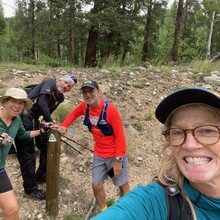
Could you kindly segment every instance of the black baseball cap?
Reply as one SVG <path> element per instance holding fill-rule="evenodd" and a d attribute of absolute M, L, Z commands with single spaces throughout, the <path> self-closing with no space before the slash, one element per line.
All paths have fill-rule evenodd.
<path fill-rule="evenodd" d="M 96 81 L 90 80 L 86 80 L 86 82 L 85 80 L 81 86 L 81 89 L 85 87 L 87 87 L 99 89 L 99 87 Z"/>
<path fill-rule="evenodd" d="M 187 88 L 178 90 L 172 93 L 162 100 L 158 105 L 155 112 L 155 117 L 156 115 L 157 120 L 164 124 L 171 113 L 178 108 L 184 105 L 192 103 L 203 103 L 211 106 L 216 108 L 220 108 L 220 96 L 217 92 L 213 92 L 203 88 L 197 87 L 195 88 Z"/>

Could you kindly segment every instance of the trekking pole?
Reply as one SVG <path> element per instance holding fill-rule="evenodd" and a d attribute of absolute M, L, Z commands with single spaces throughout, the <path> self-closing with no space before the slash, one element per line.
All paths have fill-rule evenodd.
<path fill-rule="evenodd" d="M 85 146 L 81 144 L 76 141 L 71 139 L 72 138 L 68 138 L 67 136 L 62 135 L 62 137 L 66 138 L 67 140 L 71 141 L 76 144 L 84 148 L 85 149 L 86 149 L 93 153 L 93 150 L 92 150 Z"/>
<path fill-rule="evenodd" d="M 61 140 L 62 141 L 66 144 L 72 148 L 77 152 L 82 155 L 83 155 L 80 151 L 75 148 L 74 147 L 64 140 L 63 139 L 62 137 Z"/>

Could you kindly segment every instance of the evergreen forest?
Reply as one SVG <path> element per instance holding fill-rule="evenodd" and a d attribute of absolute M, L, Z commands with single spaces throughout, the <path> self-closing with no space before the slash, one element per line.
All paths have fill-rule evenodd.
<path fill-rule="evenodd" d="M 0 0 L 0 62 L 19 62 L 31 64 L 43 64 L 54 67 L 65 66 L 93 67 L 102 66 L 109 62 L 122 66 L 134 64 L 139 65 L 149 62 L 155 64 L 166 64 L 172 62 L 176 64 L 187 63 L 193 60 L 206 60 L 212 62 L 218 59 L 220 55 L 220 0 L 175 0 L 170 6 L 166 0 L 15 0 L 15 16 L 8 18 L 4 16 L 2 1 Z"/>

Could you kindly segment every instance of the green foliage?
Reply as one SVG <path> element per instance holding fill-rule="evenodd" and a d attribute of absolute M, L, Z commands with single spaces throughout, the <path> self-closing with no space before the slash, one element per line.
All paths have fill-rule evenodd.
<path fill-rule="evenodd" d="M 61 123 L 72 110 L 72 106 L 70 105 L 69 105 L 63 103 L 59 105 L 57 109 L 53 112 L 52 117 L 53 117 L 57 124 Z"/>
<path fill-rule="evenodd" d="M 77 214 L 69 213 L 70 214 L 65 214 L 64 219 L 65 220 L 84 220 L 85 218 L 86 217 L 81 214 Z"/>
<path fill-rule="evenodd" d="M 59 183 L 62 188 L 68 188 L 68 184 L 69 185 L 71 181 L 69 179 L 62 176 L 60 176 L 59 179 Z"/>
<path fill-rule="evenodd" d="M 217 69 L 220 69 L 220 62 L 217 62 L 213 64 L 207 61 L 205 61 L 195 60 L 191 62 L 190 61 L 189 66 L 199 72 L 208 73 Z"/>
<path fill-rule="evenodd" d="M 133 81 L 132 86 L 136 88 L 140 88 L 140 89 L 145 87 L 146 83 L 146 81 L 144 80 L 139 80 L 134 82 Z"/>
<path fill-rule="evenodd" d="M 113 198 L 108 198 L 106 202 L 107 206 L 108 207 L 112 206 L 115 202 L 115 199 Z"/>
<path fill-rule="evenodd" d="M 218 13 L 220 13 L 220 1 L 218 0 L 203 0 L 203 5 L 206 10 L 212 13 L 214 11 Z"/>
<path fill-rule="evenodd" d="M 197 51 L 195 49 L 191 48 L 186 47 L 188 48 L 179 52 L 179 58 L 183 61 L 181 62 L 187 63 L 198 57 Z"/>
<path fill-rule="evenodd" d="M 152 7 L 149 1 L 135 1 L 129 0 L 103 1 L 105 0 L 96 1 L 91 11 L 81 10 L 85 5 L 90 3 L 90 1 L 39 1 L 35 2 L 34 8 L 30 8 L 30 4 L 25 0 L 17 1 L 16 15 L 12 18 L 4 19 L 2 5 L 0 5 L 0 61 L 25 62 L 31 65 L 41 65 L 47 67 L 61 67 L 72 65 L 84 66 L 85 60 L 85 56 L 87 49 L 94 46 L 95 54 L 93 58 L 99 67 L 126 66 L 136 66 L 142 64 L 143 50 L 144 41 L 147 42 L 147 61 L 153 62 L 157 65 L 165 64 L 171 61 L 172 50 L 174 39 L 175 21 L 177 10 L 177 0 L 171 8 L 166 7 L 168 1 L 151 1 Z M 204 59 L 207 46 L 207 41 L 212 12 L 216 11 L 216 18 L 213 31 L 211 50 L 212 55 L 219 51 L 220 45 L 219 36 L 220 32 L 219 9 L 219 1 L 213 0 L 206 0 L 202 1 L 188 1 L 187 5 L 184 9 L 184 18 L 181 22 L 179 53 L 179 63 L 188 62 L 198 59 Z M 89 45 L 87 40 L 91 26 L 97 31 L 98 37 Z M 119 73 L 114 73 L 114 77 L 119 77 Z"/>
<path fill-rule="evenodd" d="M 143 125 L 142 121 L 136 121 L 133 125 L 136 130 L 141 131 L 142 131 L 144 125 Z"/>
<path fill-rule="evenodd" d="M 151 109 L 147 109 L 147 110 L 144 117 L 146 121 L 148 121 L 152 120 L 153 116 L 153 113 Z"/>
<path fill-rule="evenodd" d="M 112 77 L 115 78 L 119 78 L 121 76 L 121 72 L 119 71 L 112 71 Z"/>

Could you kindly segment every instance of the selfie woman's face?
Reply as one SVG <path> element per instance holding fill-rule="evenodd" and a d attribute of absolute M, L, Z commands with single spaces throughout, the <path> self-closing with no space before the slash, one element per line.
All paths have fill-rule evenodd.
<path fill-rule="evenodd" d="M 185 141 L 179 146 L 171 146 L 172 151 L 174 156 L 181 171 L 186 178 L 190 181 L 196 183 L 204 183 L 206 184 L 215 181 L 220 182 L 220 142 L 218 139 L 217 143 L 209 145 L 205 145 L 198 142 L 194 137 L 191 131 L 187 132 Z M 172 118 L 171 124 L 171 128 L 178 128 L 183 130 L 188 129 L 193 129 L 199 126 L 209 125 L 220 126 L 220 118 L 216 116 L 212 110 L 206 106 L 202 105 L 197 105 L 195 106 L 186 106 L 179 109 L 175 112 Z M 215 133 L 219 135 L 218 131 Z M 211 132 L 208 129 L 207 132 Z"/>

